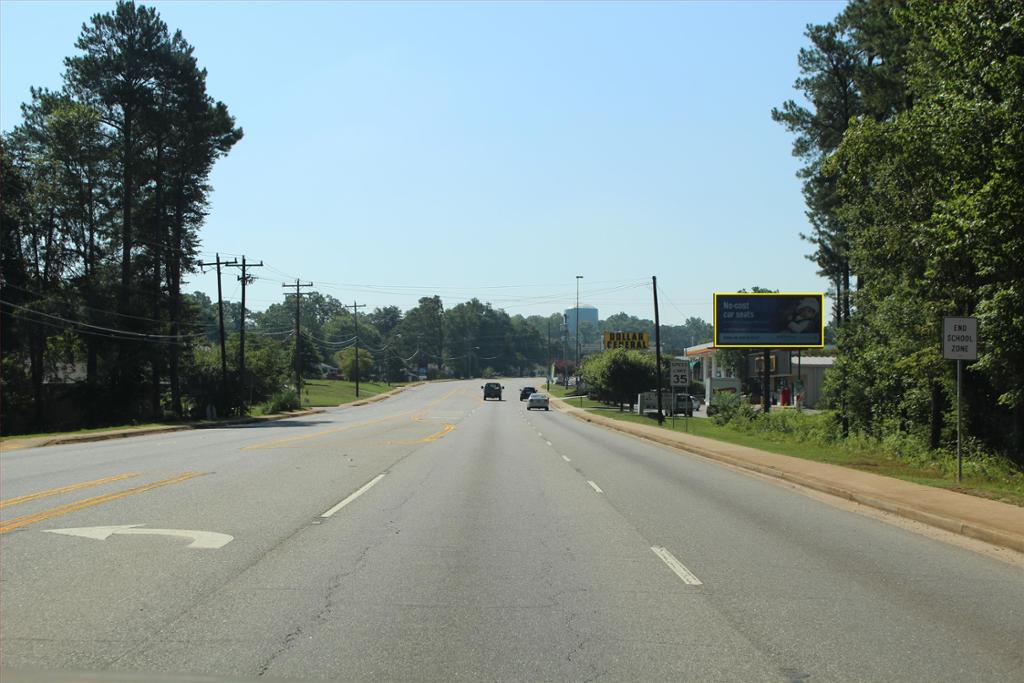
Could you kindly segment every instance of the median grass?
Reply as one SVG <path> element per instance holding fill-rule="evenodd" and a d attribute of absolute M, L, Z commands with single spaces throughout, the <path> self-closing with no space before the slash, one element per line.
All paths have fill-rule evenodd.
<path fill-rule="evenodd" d="M 376 382 L 359 382 L 360 395 L 356 398 L 355 389 L 355 382 L 344 380 L 304 380 L 303 385 L 302 407 L 324 407 L 335 406 L 371 397 L 386 392 L 403 385 L 399 384 L 390 385 Z"/>
<path fill-rule="evenodd" d="M 815 415 L 793 411 L 780 411 L 769 417 L 771 423 L 758 417 L 721 424 L 706 418 L 676 418 L 674 428 L 671 419 L 666 420 L 662 428 L 771 452 L 841 466 L 1024 506 L 1024 473 L 1006 458 L 974 452 L 965 455 L 963 482 L 955 481 L 955 457 L 947 451 L 929 451 L 907 438 L 880 440 L 858 437 L 837 440 L 829 437 L 828 422 L 832 416 L 826 413 Z M 657 427 L 656 419 L 611 409 L 591 409 L 591 411 L 614 419 Z M 565 399 L 572 405 L 578 405 L 576 399 Z"/>
<path fill-rule="evenodd" d="M 111 431 L 118 431 L 135 430 L 153 427 L 164 426 L 166 423 L 145 423 L 141 424 L 115 425 L 110 426 L 61 431 L 55 431 L 8 435 L 0 437 L 0 443 L 24 440 L 43 437 L 56 436 L 69 436 Z"/>

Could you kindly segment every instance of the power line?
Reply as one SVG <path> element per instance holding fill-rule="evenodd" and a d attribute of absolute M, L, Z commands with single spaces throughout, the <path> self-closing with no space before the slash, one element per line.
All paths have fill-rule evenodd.
<path fill-rule="evenodd" d="M 0 300 L 1 304 L 36 315 L 63 322 L 70 325 L 74 325 L 103 332 L 115 334 L 121 339 L 160 340 L 181 340 L 204 336 L 206 333 L 197 333 L 190 335 L 166 335 L 145 333 L 106 327 L 54 315 L 2 300 Z"/>

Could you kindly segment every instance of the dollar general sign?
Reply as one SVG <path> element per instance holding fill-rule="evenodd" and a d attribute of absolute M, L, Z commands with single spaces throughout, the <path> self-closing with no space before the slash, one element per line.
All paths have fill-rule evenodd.
<path fill-rule="evenodd" d="M 618 348 L 635 349 L 645 349 L 649 348 L 649 334 L 646 332 L 604 332 L 604 349 Z"/>

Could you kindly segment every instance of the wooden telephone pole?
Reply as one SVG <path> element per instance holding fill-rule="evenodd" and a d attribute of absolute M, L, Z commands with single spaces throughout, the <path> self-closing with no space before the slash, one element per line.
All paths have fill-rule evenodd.
<path fill-rule="evenodd" d="M 300 326 L 301 306 L 301 296 L 308 293 L 301 292 L 301 288 L 308 288 L 313 286 L 312 282 L 306 283 L 302 283 L 297 278 L 294 284 L 283 283 L 281 287 L 288 288 L 295 288 L 296 307 L 295 320 L 295 359 L 296 389 L 300 406 L 301 408 L 301 357 L 300 344 L 301 330 Z"/>
<path fill-rule="evenodd" d="M 229 266 L 238 263 L 235 259 L 229 262 L 220 260 L 218 252 L 215 256 L 215 261 L 211 263 L 210 262 L 197 264 L 202 268 L 212 266 L 216 266 L 218 301 L 219 323 L 219 339 L 220 343 L 222 372 L 221 394 L 219 403 L 222 414 L 226 413 L 226 404 L 228 392 L 227 387 L 226 345 L 225 340 L 224 317 L 221 278 L 221 266 Z"/>
<path fill-rule="evenodd" d="M 355 332 L 355 369 L 354 373 L 355 379 L 355 394 L 357 398 L 360 396 L 359 379 L 360 372 L 359 365 L 359 340 L 358 317 L 358 309 L 367 306 L 364 304 L 357 304 L 355 301 L 351 306 L 354 318 Z"/>
<path fill-rule="evenodd" d="M 264 262 L 254 263 L 247 263 L 244 254 L 240 263 L 224 264 L 241 268 L 241 275 L 237 277 L 241 284 L 241 306 L 239 326 L 240 341 L 239 360 L 239 377 L 242 395 L 239 404 L 244 412 L 246 408 L 246 388 L 249 384 L 246 380 L 245 359 L 246 303 L 246 286 L 254 281 L 255 277 L 247 274 L 247 268 L 262 267 Z"/>

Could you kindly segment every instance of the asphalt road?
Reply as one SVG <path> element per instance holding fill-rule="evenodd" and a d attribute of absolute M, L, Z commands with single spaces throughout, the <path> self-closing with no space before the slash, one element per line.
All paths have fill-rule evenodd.
<path fill-rule="evenodd" d="M 434 384 L 412 389 L 383 402 L 271 423 L 18 451 L 0 455 L 1 657 L 6 669 L 161 672 L 251 677 L 360 680 L 1024 681 L 1024 572 L 1018 567 L 833 505 L 720 465 L 580 422 L 556 411 L 528 413 L 517 399 L 522 380 L 504 380 L 507 400 L 482 402 L 479 381 Z M 146 530 L 212 531 L 178 537 Z"/>

